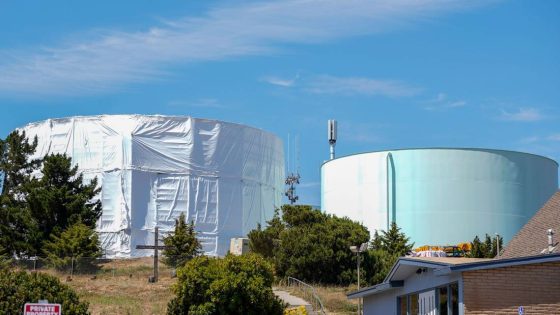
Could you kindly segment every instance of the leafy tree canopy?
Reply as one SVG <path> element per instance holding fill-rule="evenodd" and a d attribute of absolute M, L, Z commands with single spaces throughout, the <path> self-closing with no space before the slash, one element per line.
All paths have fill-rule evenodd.
<path fill-rule="evenodd" d="M 228 314 L 239 314 L 256 315 L 265 314 L 278 315 L 282 314 L 285 306 L 272 292 L 272 284 L 274 279 L 272 266 L 259 255 L 250 254 L 239 256 L 228 255 L 222 259 L 212 258 L 201 256 L 194 258 L 178 269 L 178 281 L 173 287 L 176 297 L 169 302 L 167 314 L 190 314 L 197 315 Z"/>
<path fill-rule="evenodd" d="M 84 315 L 88 314 L 88 302 L 81 302 L 77 294 L 68 286 L 60 283 L 59 279 L 48 274 L 38 273 L 27 273 L 23 271 L 14 272 L 7 270 L 1 270 L 0 275 L 0 314 L 13 315 L 21 314 L 25 303 L 28 302 L 38 302 L 39 299 L 45 299 L 52 303 L 57 303 L 61 304 L 64 315 Z"/>
<path fill-rule="evenodd" d="M 252 249 L 266 257 L 271 257 L 275 264 L 277 273 L 280 277 L 291 276 L 305 281 L 329 284 L 347 284 L 356 280 L 356 257 L 348 248 L 352 245 L 359 245 L 369 240 L 369 233 L 365 227 L 347 218 L 340 218 L 314 210 L 310 206 L 300 205 L 283 205 L 282 210 L 282 217 L 277 213 L 265 230 L 258 228 L 249 233 Z"/>

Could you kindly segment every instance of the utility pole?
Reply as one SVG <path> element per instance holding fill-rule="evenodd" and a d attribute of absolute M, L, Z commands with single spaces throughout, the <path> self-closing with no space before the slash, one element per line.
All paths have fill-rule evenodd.
<path fill-rule="evenodd" d="M 359 246 L 361 247 L 354 246 L 350 246 L 350 250 L 357 255 L 357 277 L 358 281 L 357 288 L 358 292 L 360 289 L 360 253 L 361 253 L 367 250 L 368 243 L 363 243 Z M 358 301 L 358 315 L 361 315 L 361 298 L 359 298 Z"/>
<path fill-rule="evenodd" d="M 501 257 L 500 256 L 500 237 L 498 233 L 495 233 L 496 237 L 497 247 L 497 258 Z"/>

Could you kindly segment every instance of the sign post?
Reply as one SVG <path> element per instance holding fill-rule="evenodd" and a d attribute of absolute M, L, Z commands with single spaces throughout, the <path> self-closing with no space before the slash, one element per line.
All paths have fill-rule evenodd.
<path fill-rule="evenodd" d="M 61 315 L 62 313 L 62 308 L 60 304 L 38 303 L 26 303 L 24 306 L 24 310 L 23 314 L 26 315 Z"/>

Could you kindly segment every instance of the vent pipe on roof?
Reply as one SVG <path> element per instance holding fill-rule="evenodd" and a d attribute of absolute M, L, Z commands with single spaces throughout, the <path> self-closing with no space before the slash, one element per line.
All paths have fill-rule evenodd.
<path fill-rule="evenodd" d="M 552 229 L 548 229 L 547 231 L 548 241 L 548 252 L 549 254 L 553 252 L 554 248 L 554 242 L 553 237 L 554 233 Z"/>

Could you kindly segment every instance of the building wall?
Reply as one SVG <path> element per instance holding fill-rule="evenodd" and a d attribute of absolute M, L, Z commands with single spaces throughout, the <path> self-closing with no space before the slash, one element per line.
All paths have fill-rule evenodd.
<path fill-rule="evenodd" d="M 465 314 L 518 314 L 518 306 L 523 306 L 526 314 L 560 314 L 560 262 L 553 262 L 533 265 L 509 267 L 475 271 L 463 272 L 463 280 L 464 288 L 463 297 L 465 308 Z"/>
<path fill-rule="evenodd" d="M 433 269 L 428 268 L 427 271 L 419 275 L 414 273 L 404 281 L 403 287 L 393 289 L 383 293 L 367 296 L 363 298 L 364 311 L 364 315 L 368 315 L 397 314 L 397 297 L 409 294 L 423 292 L 427 290 L 436 288 L 451 283 L 460 282 L 460 274 L 453 274 L 438 276 L 434 275 Z"/>
<path fill-rule="evenodd" d="M 347 216 L 366 225 L 370 231 L 386 229 L 390 221 L 395 221 L 417 246 L 455 244 L 471 240 L 477 235 L 500 233 L 506 244 L 513 236 L 558 189 L 558 164 L 551 159 L 531 154 L 510 151 L 479 149 L 406 149 L 400 150 L 365 153 L 338 158 L 324 163 L 321 169 L 322 175 L 321 210 L 340 216 Z"/>

